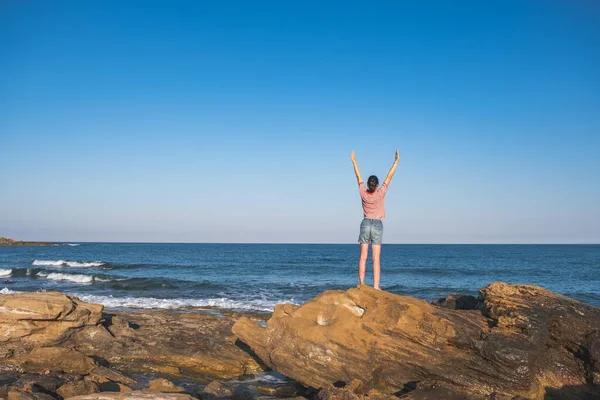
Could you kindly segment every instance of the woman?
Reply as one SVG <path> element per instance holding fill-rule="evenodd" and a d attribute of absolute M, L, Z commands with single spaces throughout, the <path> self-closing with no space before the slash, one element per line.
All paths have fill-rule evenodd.
<path fill-rule="evenodd" d="M 364 284 L 369 244 L 371 244 L 372 252 L 374 283 L 374 288 L 380 290 L 380 259 L 383 230 L 383 225 L 382 220 L 385 216 L 384 201 L 385 195 L 390 182 L 396 170 L 399 159 L 399 152 L 396 150 L 394 163 L 388 173 L 383 185 L 379 188 L 379 181 L 376 175 L 371 175 L 368 179 L 366 187 L 363 181 L 358 167 L 354 151 L 351 152 L 351 158 L 358 183 L 361 197 L 364 217 L 360 227 L 359 241 L 360 245 L 359 274 L 359 278 L 360 284 Z"/>

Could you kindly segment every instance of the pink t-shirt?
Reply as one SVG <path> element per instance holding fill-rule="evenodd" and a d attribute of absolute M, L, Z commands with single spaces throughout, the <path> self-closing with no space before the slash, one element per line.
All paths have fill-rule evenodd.
<path fill-rule="evenodd" d="M 359 186 L 360 195 L 361 195 L 364 218 L 375 219 L 381 219 L 385 218 L 384 198 L 387 191 L 388 187 L 385 183 L 376 189 L 374 193 L 369 193 L 364 182 L 361 182 Z"/>

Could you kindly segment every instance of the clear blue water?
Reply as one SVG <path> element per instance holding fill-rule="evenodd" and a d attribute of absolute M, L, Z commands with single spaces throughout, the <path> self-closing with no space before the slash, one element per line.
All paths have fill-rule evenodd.
<path fill-rule="evenodd" d="M 252 244 L 164 244 L 82 243 L 76 246 L 64 245 L 40 247 L 0 247 L 0 288 L 4 291 L 59 291 L 76 295 L 85 300 L 104 304 L 110 308 L 170 308 L 212 306 L 242 310 L 271 310 L 275 304 L 282 302 L 301 303 L 328 289 L 345 289 L 357 285 L 358 245 Z M 600 245 L 386 245 L 382 247 L 382 289 L 430 300 L 452 293 L 477 294 L 477 290 L 494 281 L 535 284 L 595 306 L 600 306 Z M 368 264 L 367 283 L 372 284 L 372 270 Z"/>

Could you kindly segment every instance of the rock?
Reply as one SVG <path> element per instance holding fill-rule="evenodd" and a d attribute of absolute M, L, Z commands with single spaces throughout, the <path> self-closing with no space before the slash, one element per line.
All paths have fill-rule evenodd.
<path fill-rule="evenodd" d="M 4 237 L 0 237 L 0 246 L 44 246 L 56 244 L 57 243 L 47 242 L 25 241 L 20 240 L 16 240 Z"/>
<path fill-rule="evenodd" d="M 288 383 L 290 384 L 272 386 L 262 385 L 257 385 L 256 388 L 257 391 L 263 394 L 272 396 L 278 398 L 287 398 L 294 397 L 298 395 L 298 389 L 294 383 Z"/>
<path fill-rule="evenodd" d="M 128 386 L 120 383 L 116 383 L 111 381 L 109 381 L 102 383 L 98 384 L 99 387 L 101 392 L 120 392 L 124 393 L 134 391 Z"/>
<path fill-rule="evenodd" d="M 41 347 L 34 349 L 27 355 L 21 357 L 18 361 L 27 371 L 36 372 L 42 372 L 50 365 L 54 371 L 63 371 L 69 373 L 87 374 L 93 370 L 96 366 L 94 360 L 75 350 L 61 347 Z"/>
<path fill-rule="evenodd" d="M 123 372 L 149 372 L 180 376 L 182 371 L 198 376 L 204 376 L 208 378 L 232 379 L 265 370 L 253 357 L 236 345 L 236 338 L 231 333 L 231 328 L 235 322 L 235 318 L 198 313 L 179 313 L 167 311 L 142 311 L 133 313 L 117 313 L 107 316 L 107 326 L 87 327 L 74 333 L 66 343 L 91 356 L 100 357 L 112 364 L 118 364 Z"/>
<path fill-rule="evenodd" d="M 57 393 L 65 399 L 77 396 L 86 395 L 100 392 L 101 390 L 98 384 L 92 381 L 84 380 L 79 381 L 65 384 L 58 388 Z"/>
<path fill-rule="evenodd" d="M 116 316 L 112 316 L 111 323 L 108 327 L 108 329 L 112 335 L 119 337 L 135 337 L 136 335 L 135 330 L 129 326 L 129 323 L 123 318 Z"/>
<path fill-rule="evenodd" d="M 432 301 L 432 304 L 440 307 L 457 310 L 475 310 L 478 305 L 478 300 L 476 297 L 468 295 L 451 294 L 451 295 Z"/>
<path fill-rule="evenodd" d="M 123 393 L 127 392 L 131 392 L 134 390 L 128 386 L 124 385 L 120 383 L 117 383 L 118 387 L 118 392 L 123 392 Z"/>
<path fill-rule="evenodd" d="M 218 381 L 213 381 L 205 386 L 203 390 L 200 394 L 201 399 L 227 398 L 231 398 L 233 395 L 233 390 L 225 385 Z"/>
<path fill-rule="evenodd" d="M 116 370 L 101 366 L 94 368 L 91 373 L 85 378 L 99 383 L 113 382 L 131 385 L 137 383 L 134 379 L 128 377 L 117 371 Z"/>
<path fill-rule="evenodd" d="M 8 391 L 7 398 L 7 400 L 37 400 L 37 398 L 31 393 L 24 391 L 26 390 L 15 388 L 13 388 Z"/>
<path fill-rule="evenodd" d="M 0 343 L 8 346 L 15 341 L 21 346 L 47 346 L 59 343 L 68 337 L 76 329 L 89 325 L 96 325 L 102 317 L 103 306 L 85 303 L 74 297 L 58 293 L 45 292 L 25 293 L 0 295 Z"/>
<path fill-rule="evenodd" d="M 319 391 L 318 398 L 320 400 L 362 400 L 364 396 L 360 396 L 350 390 L 343 388 L 338 388 L 333 386 L 329 386 Z"/>
<path fill-rule="evenodd" d="M 133 392 L 121 393 L 106 392 L 82 396 L 76 396 L 69 399 L 70 400 L 196 400 L 193 397 L 185 394 L 171 393 L 163 393 L 152 391 L 149 392 L 145 391 L 131 391 Z"/>
<path fill-rule="evenodd" d="M 40 392 L 55 393 L 58 387 L 62 384 L 63 380 L 57 376 L 49 373 L 41 375 L 24 374 L 17 379 L 13 384 L 13 386 L 21 388 L 29 392 Z"/>
<path fill-rule="evenodd" d="M 169 380 L 162 378 L 158 378 L 160 379 L 155 379 L 150 381 L 148 387 L 149 390 L 153 390 L 161 392 L 170 393 L 181 393 L 186 391 L 183 387 L 177 386 Z"/>
<path fill-rule="evenodd" d="M 488 398 L 492 392 L 541 400 L 547 392 L 567 386 L 582 386 L 587 392 L 594 393 L 600 358 L 597 333 L 600 329 L 600 310 L 538 287 L 527 285 L 513 285 L 497 282 L 479 290 L 480 311 L 446 309 L 415 298 L 379 291 L 364 285 L 345 291 L 327 291 L 301 306 L 278 305 L 265 328 L 244 317 L 239 319 L 231 331 L 248 345 L 265 364 L 309 387 L 327 389 L 323 396 L 353 396 L 347 392 L 330 389 L 334 383 L 348 383 L 358 378 L 365 384 L 359 391 L 366 392 L 374 388 L 383 395 L 398 393 L 411 385 L 415 386 L 405 394 L 407 399 L 451 398 L 462 399 Z"/>
<path fill-rule="evenodd" d="M 365 396 L 363 388 L 366 386 L 361 380 L 353 379 L 350 383 L 342 387 L 329 386 L 319 391 L 318 396 L 319 400 L 374 400 L 395 400 L 398 398 L 393 395 L 387 395 L 380 392 L 375 389 L 371 389 Z"/>
<path fill-rule="evenodd" d="M 126 373 L 142 373 L 147 372 L 181 376 L 182 372 L 204 379 L 208 378 L 233 379 L 244 375 L 264 371 L 264 366 L 236 344 L 236 338 L 230 332 L 235 320 L 235 314 L 214 315 L 200 312 L 192 313 L 179 313 L 171 311 L 152 311 L 104 314 L 102 305 L 84 303 L 75 297 L 56 293 L 19 293 L 5 295 L 0 293 L 0 370 L 8 366 L 25 372 L 64 371 L 86 375 L 99 364 L 105 365 L 118 364 L 120 369 Z M 104 377 L 109 381 L 129 385 L 134 383 L 121 378 Z"/>
<path fill-rule="evenodd" d="M 233 400 L 254 400 L 256 396 L 249 387 L 245 386 L 238 386 L 234 388 L 234 389 L 232 397 Z"/>
<path fill-rule="evenodd" d="M 17 388 L 13 388 L 8 391 L 7 400 L 56 400 L 55 397 L 47 393 L 40 391 L 31 392 L 24 389 Z"/>

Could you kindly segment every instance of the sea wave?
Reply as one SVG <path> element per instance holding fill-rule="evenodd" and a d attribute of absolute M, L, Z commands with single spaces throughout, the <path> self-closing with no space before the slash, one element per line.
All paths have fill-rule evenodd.
<path fill-rule="evenodd" d="M 44 277 L 51 280 L 64 280 L 72 282 L 85 284 L 89 283 L 93 283 L 94 277 L 90 275 L 76 274 L 52 273 L 38 272 L 37 276 Z"/>
<path fill-rule="evenodd" d="M 69 246 L 78 246 L 81 244 L 71 243 L 66 244 Z"/>
<path fill-rule="evenodd" d="M 171 309 L 194 308 L 210 307 L 235 310 L 272 312 L 276 304 L 285 303 L 294 303 L 293 299 L 289 300 L 283 300 L 271 301 L 255 299 L 243 300 L 235 300 L 227 298 L 191 299 L 184 299 L 180 298 L 172 299 L 165 299 L 149 297 L 119 297 L 84 294 L 74 294 L 79 298 L 84 301 L 92 303 L 98 303 L 110 308 L 130 308 L 153 309 Z"/>
<path fill-rule="evenodd" d="M 0 289 L 0 294 L 12 294 L 21 293 L 17 291 L 13 291 L 5 287 L 1 291 Z"/>
<path fill-rule="evenodd" d="M 53 266 L 60 267 L 64 266 L 81 268 L 88 267 L 97 267 L 102 266 L 106 263 L 101 261 L 85 262 L 69 261 L 61 260 L 34 260 L 31 265 L 40 266 Z"/>
<path fill-rule="evenodd" d="M 11 269 L 0 269 L 0 277 L 4 277 L 9 276 L 12 274 L 13 270 Z"/>

